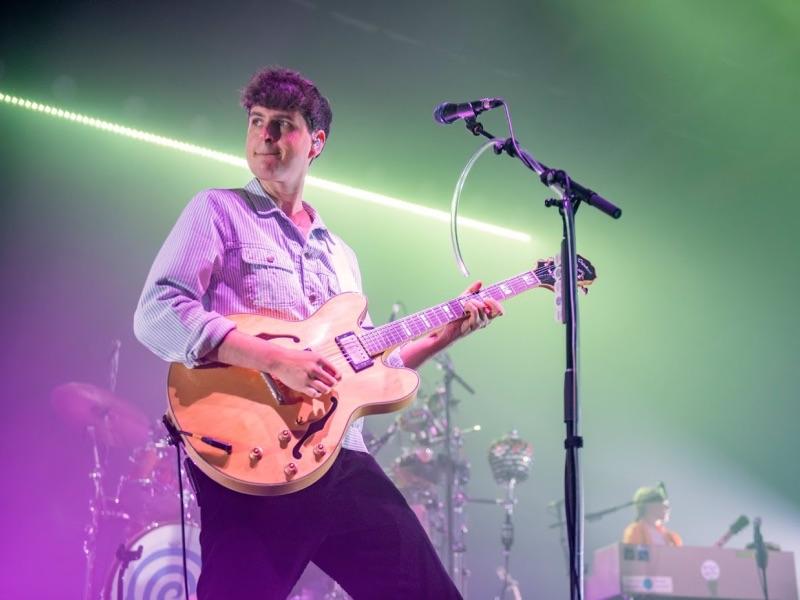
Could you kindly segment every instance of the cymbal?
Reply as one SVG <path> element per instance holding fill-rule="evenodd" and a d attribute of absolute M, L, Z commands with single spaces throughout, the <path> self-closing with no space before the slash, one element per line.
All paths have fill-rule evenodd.
<path fill-rule="evenodd" d="M 78 382 L 70 382 L 55 387 L 51 393 L 51 401 L 56 413 L 70 425 L 82 429 L 93 427 L 98 443 L 109 446 L 120 447 L 131 447 L 145 444 L 149 437 L 150 427 L 148 419 L 141 410 L 108 390 L 90 383 Z"/>

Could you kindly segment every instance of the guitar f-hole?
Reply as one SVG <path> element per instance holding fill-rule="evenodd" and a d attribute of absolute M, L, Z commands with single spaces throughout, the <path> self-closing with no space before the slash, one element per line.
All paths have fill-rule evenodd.
<path fill-rule="evenodd" d="M 275 335 L 267 333 L 260 333 L 254 336 L 267 341 L 278 339 L 288 339 L 296 344 L 300 344 L 300 338 L 296 336 L 288 334 L 279 334 Z"/>
<path fill-rule="evenodd" d="M 302 458 L 302 453 L 300 450 L 305 441 L 307 440 L 316 433 L 322 430 L 327 421 L 336 409 L 338 405 L 338 399 L 334 396 L 330 396 L 331 406 L 324 416 L 310 425 L 303 436 L 295 445 L 292 451 L 292 456 L 298 460 Z"/>

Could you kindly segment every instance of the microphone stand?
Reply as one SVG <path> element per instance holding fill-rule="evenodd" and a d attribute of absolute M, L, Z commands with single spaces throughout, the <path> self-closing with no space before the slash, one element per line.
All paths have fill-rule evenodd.
<path fill-rule="evenodd" d="M 765 600 L 769 600 L 767 574 L 768 553 L 761 532 L 761 517 L 756 517 L 753 521 L 754 541 L 755 557 L 761 585 Z"/>
<path fill-rule="evenodd" d="M 583 596 L 584 548 L 583 519 L 583 493 L 581 479 L 579 450 L 583 447 L 583 440 L 580 434 L 580 422 L 578 353 L 577 256 L 575 236 L 575 214 L 583 201 L 613 218 L 620 218 L 622 211 L 612 203 L 590 189 L 571 179 L 565 171 L 550 168 L 539 162 L 519 145 L 514 135 L 502 141 L 484 129 L 483 125 L 474 118 L 465 118 L 466 127 L 474 135 L 496 140 L 494 150 L 497 156 L 504 152 L 512 158 L 517 158 L 528 168 L 537 174 L 541 183 L 556 192 L 558 197 L 545 200 L 545 207 L 557 207 L 562 218 L 562 241 L 561 252 L 563 319 L 565 326 L 566 350 L 563 396 L 565 427 L 565 509 L 569 548 L 570 600 L 581 600 Z M 506 115 L 510 126 L 510 116 L 506 105 Z"/>
<path fill-rule="evenodd" d="M 585 516 L 585 521 L 594 521 L 599 520 L 607 515 L 612 514 L 621 510 L 629 507 L 635 504 L 633 501 L 627 501 L 627 502 L 604 509 L 599 510 L 591 513 L 587 513 Z"/>

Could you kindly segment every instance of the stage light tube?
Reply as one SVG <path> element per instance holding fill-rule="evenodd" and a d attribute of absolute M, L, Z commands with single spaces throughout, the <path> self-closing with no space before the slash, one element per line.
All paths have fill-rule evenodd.
<path fill-rule="evenodd" d="M 106 121 L 6 94 L 0 91 L 0 102 L 38 112 L 155 145 L 181 151 L 188 154 L 210 159 L 222 163 L 247 169 L 247 164 L 244 158 Z M 371 203 L 406 212 L 449 224 L 450 215 L 448 211 L 427 207 L 419 204 L 325 179 L 308 175 L 305 183 L 311 187 L 336 193 L 353 199 Z M 532 237 L 526 233 L 464 217 L 459 217 L 459 224 L 464 227 L 528 244 Z"/>

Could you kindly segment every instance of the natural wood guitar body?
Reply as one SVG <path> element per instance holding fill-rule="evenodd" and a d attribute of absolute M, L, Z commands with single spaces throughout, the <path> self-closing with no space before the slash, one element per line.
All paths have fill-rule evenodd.
<path fill-rule="evenodd" d="M 281 404 L 265 376 L 257 371 L 223 365 L 190 369 L 175 362 L 170 368 L 168 386 L 169 415 L 179 430 L 194 434 L 185 438 L 187 452 L 201 470 L 218 483 L 236 491 L 256 495 L 281 495 L 305 488 L 323 476 L 338 455 L 344 435 L 352 421 L 363 415 L 386 413 L 402 409 L 414 400 L 420 382 L 416 372 L 410 369 L 389 367 L 378 356 L 369 367 L 357 372 L 348 364 L 336 341 L 337 336 L 351 331 L 360 336 L 366 332 L 359 326 L 366 312 L 366 299 L 358 294 L 346 293 L 333 297 L 307 320 L 293 322 L 257 315 L 235 315 L 230 317 L 242 332 L 267 338 L 274 343 L 302 350 L 308 348 L 324 354 L 334 362 L 342 376 L 332 393 L 315 400 L 276 384 L 287 395 Z M 199 436 L 206 436 L 230 445 L 230 453 L 201 442 Z M 325 415 L 329 415 L 321 430 L 303 439 Z"/>

